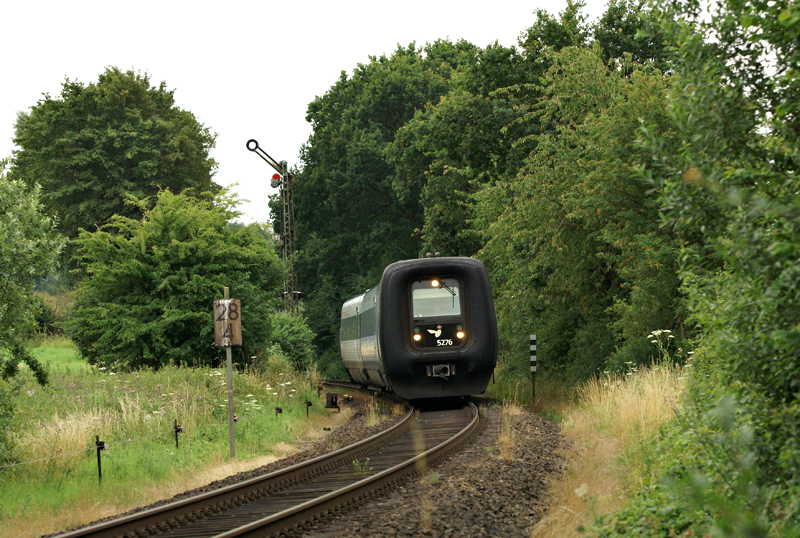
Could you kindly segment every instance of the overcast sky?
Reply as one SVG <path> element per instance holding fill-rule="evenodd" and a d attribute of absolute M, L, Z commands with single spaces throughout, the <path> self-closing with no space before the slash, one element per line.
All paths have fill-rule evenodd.
<path fill-rule="evenodd" d="M 148 72 L 155 87 L 162 81 L 175 92 L 176 105 L 192 112 L 219 137 L 212 155 L 219 165 L 215 180 L 222 185 L 240 184 L 234 191 L 251 202 L 242 205 L 243 221 L 268 221 L 267 200 L 272 169 L 245 146 L 252 137 L 276 160 L 286 160 L 290 166 L 298 164 L 300 147 L 310 136 L 310 125 L 304 120 L 309 102 L 329 89 L 343 70 L 350 74 L 356 65 L 415 41 L 420 46 L 437 39 L 466 40 L 482 48 L 496 40 L 505 46 L 516 45 L 520 33 L 534 22 L 534 11 L 539 7 L 557 16 L 567 2 L 559 0 L 427 1 L 407 0 L 399 2 L 353 1 L 242 1 L 220 2 L 169 0 L 128 2 L 110 1 L 50 1 L 29 2 L 8 0 L 0 8 L 0 44 L 3 79 L 0 88 L 0 159 L 12 155 L 13 125 L 18 111 L 28 110 L 46 93 L 58 97 L 65 77 L 86 84 L 94 82 L 107 66 Z M 586 12 L 593 21 L 605 10 L 606 0 L 587 0 Z"/>

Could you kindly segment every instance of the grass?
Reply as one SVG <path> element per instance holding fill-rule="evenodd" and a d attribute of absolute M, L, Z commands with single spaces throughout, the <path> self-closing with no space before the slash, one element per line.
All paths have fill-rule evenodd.
<path fill-rule="evenodd" d="M 550 489 L 550 505 L 547 514 L 533 530 L 532 537 L 540 538 L 581 536 L 578 529 L 587 525 L 593 517 L 611 511 L 624 505 L 626 492 L 639 483 L 647 467 L 643 459 L 645 443 L 656 435 L 660 427 L 673 417 L 684 389 L 681 368 L 653 367 L 630 372 L 626 375 L 613 375 L 593 379 L 577 388 L 574 399 L 559 399 L 539 402 L 553 414 L 561 417 L 562 431 L 571 444 L 566 451 L 567 471 L 562 480 L 552 483 Z"/>
<path fill-rule="evenodd" d="M 38 345 L 32 350 L 33 355 L 41 362 L 47 365 L 51 372 L 64 372 L 79 373 L 83 372 L 87 373 L 92 370 L 87 363 L 80 358 L 77 350 L 71 340 L 63 336 L 52 336 L 37 342 Z"/>
<path fill-rule="evenodd" d="M 322 433 L 322 426 L 336 426 L 353 414 L 345 406 L 342 413 L 330 413 L 317 395 L 315 373 L 297 374 L 281 357 L 271 356 L 262 361 L 258 369 L 234 373 L 236 461 L 229 458 L 226 374 L 221 369 L 168 367 L 158 371 L 114 372 L 85 365 L 69 341 L 55 336 L 33 351 L 50 371 L 50 383 L 44 387 L 37 386 L 30 371 L 23 369 L 15 382 L 13 432 L 14 459 L 19 462 L 41 461 L 0 469 L 0 518 L 5 536 L 39 536 L 84 523 L 160 499 L 228 475 L 265 464 L 294 450 L 300 440 Z M 103 480 L 98 482 L 96 436 L 111 446 L 101 452 Z M 176 449 L 173 421 L 184 427 Z M 307 419 L 305 400 L 314 402 Z M 284 412 L 276 417 L 273 407 L 281 407 Z"/>

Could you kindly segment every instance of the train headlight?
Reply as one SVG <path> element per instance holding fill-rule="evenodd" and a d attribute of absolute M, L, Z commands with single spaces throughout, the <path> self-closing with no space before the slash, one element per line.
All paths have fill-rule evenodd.
<path fill-rule="evenodd" d="M 413 338 L 416 341 L 420 341 L 421 339 L 421 335 L 419 334 L 415 334 L 414 333 Z"/>
<path fill-rule="evenodd" d="M 458 337 L 456 338 L 463 339 L 465 335 L 466 334 L 462 331 L 458 331 L 456 335 Z"/>
<path fill-rule="evenodd" d="M 431 282 L 431 286 L 435 288 L 439 286 L 440 284 L 440 283 L 437 279 L 433 279 Z"/>

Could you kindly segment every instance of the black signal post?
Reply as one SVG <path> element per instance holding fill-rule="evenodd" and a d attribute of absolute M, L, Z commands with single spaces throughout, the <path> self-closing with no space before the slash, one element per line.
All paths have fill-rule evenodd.
<path fill-rule="evenodd" d="M 298 288 L 297 270 L 295 256 L 295 232 L 292 187 L 294 178 L 288 170 L 286 161 L 277 161 L 270 156 L 260 147 L 255 139 L 251 139 L 246 143 L 247 149 L 255 153 L 271 166 L 277 173 L 273 174 L 270 186 L 279 188 L 282 203 L 281 210 L 281 227 L 280 234 L 277 238 L 282 247 L 284 261 L 287 266 L 284 272 L 284 299 L 290 314 L 295 315 L 299 314 L 299 298 L 303 295 Z"/>

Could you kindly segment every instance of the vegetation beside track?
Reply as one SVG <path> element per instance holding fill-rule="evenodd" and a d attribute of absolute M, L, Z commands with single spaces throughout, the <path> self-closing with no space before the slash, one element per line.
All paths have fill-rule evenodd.
<path fill-rule="evenodd" d="M 348 417 L 348 413 L 330 415 L 317 395 L 315 370 L 298 374 L 276 349 L 257 359 L 247 370 L 234 373 L 234 392 L 236 415 L 236 462 L 229 459 L 226 374 L 223 369 L 165 367 L 157 371 L 143 369 L 126 373 L 86 365 L 68 338 L 49 338 L 31 351 L 48 370 L 50 383 L 40 387 L 26 368 L 2 387 L 15 411 L 10 428 L 14 462 L 41 461 L 0 469 L 0 516 L 6 536 L 37 536 L 117 513 L 268 462 L 292 451 L 298 441 Z M 103 480 L 99 483 L 94 436 L 111 445 L 101 453 Z M 175 418 L 184 429 L 176 449 L 173 428 Z M 307 419 L 305 400 L 313 402 Z M 275 406 L 283 409 L 276 417 Z"/>

